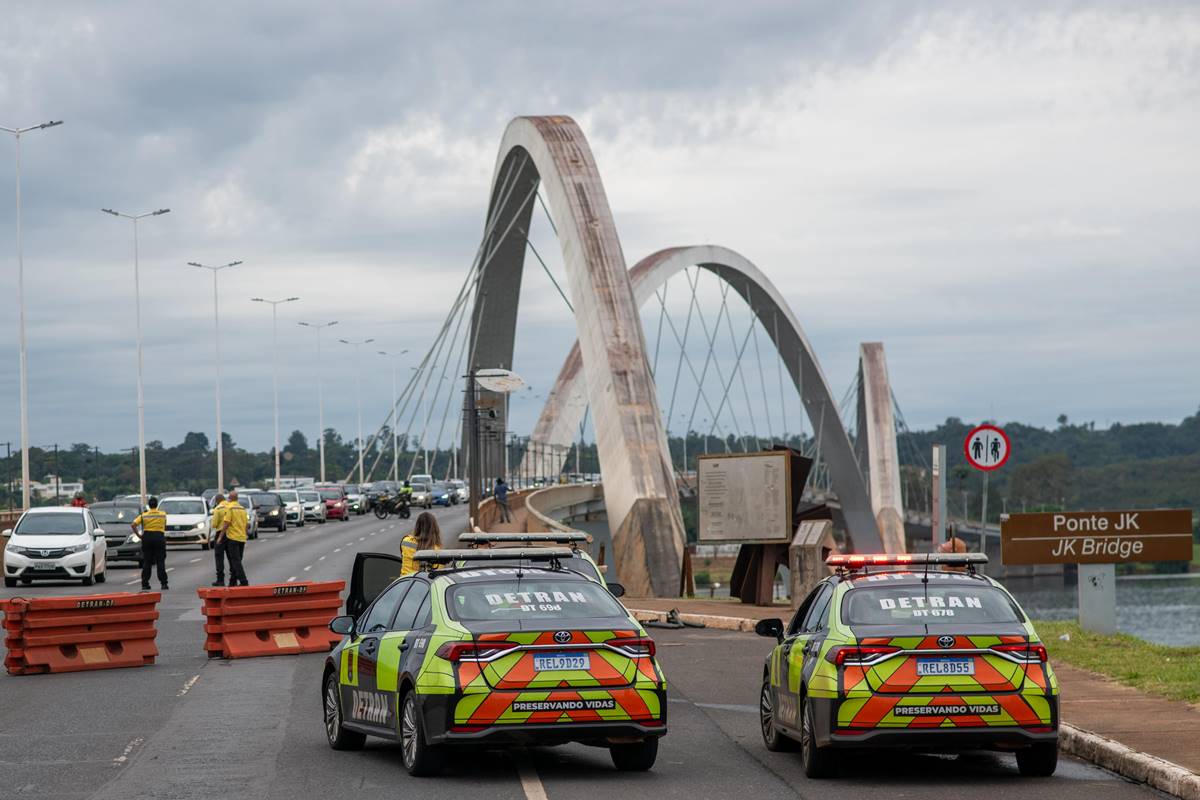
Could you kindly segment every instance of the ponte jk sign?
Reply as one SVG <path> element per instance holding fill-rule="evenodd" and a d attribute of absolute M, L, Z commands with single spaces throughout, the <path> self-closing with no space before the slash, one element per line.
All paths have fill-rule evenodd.
<path fill-rule="evenodd" d="M 1095 564 L 1147 561 L 1192 560 L 1192 512 L 1187 509 L 1145 510 L 1012 514 L 1001 522 L 1002 563 L 1006 565 L 1023 565 L 1064 563 Z"/>

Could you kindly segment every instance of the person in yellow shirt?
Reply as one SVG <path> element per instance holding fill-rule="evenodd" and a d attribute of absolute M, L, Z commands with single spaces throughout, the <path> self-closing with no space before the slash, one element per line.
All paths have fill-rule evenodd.
<path fill-rule="evenodd" d="M 163 591 L 169 590 L 166 568 L 166 543 L 165 536 L 167 515 L 158 509 L 158 497 L 150 497 L 148 501 L 149 508 L 137 516 L 131 523 L 131 528 L 135 534 L 140 532 L 141 542 L 141 591 L 150 591 L 150 578 L 152 567 L 156 567 L 158 580 Z"/>
<path fill-rule="evenodd" d="M 212 499 L 213 506 L 210 524 L 211 537 L 210 541 L 214 553 L 216 572 L 216 580 L 211 584 L 215 586 L 225 586 L 225 581 L 226 539 L 220 535 L 225 515 L 225 498 L 219 491 Z"/>
<path fill-rule="evenodd" d="M 401 543 L 402 564 L 401 569 L 401 577 L 415 574 L 419 570 L 413 557 L 418 550 L 442 550 L 440 527 L 436 518 L 431 512 L 421 512 L 416 521 L 413 532 L 404 538 Z"/>
<path fill-rule="evenodd" d="M 236 489 L 230 489 L 228 500 L 223 505 L 223 510 L 217 541 L 218 547 L 222 549 L 229 563 L 230 586 L 249 586 L 242 562 L 247 538 L 248 517 L 246 509 L 239 503 Z"/>

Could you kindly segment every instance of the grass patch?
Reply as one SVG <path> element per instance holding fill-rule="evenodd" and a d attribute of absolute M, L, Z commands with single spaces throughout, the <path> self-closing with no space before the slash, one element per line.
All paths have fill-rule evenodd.
<path fill-rule="evenodd" d="M 1200 646 L 1171 646 L 1155 644 L 1124 634 L 1102 635 L 1083 631 L 1075 621 L 1035 621 L 1034 624 L 1044 643 L 1052 660 L 1096 672 L 1143 691 L 1173 699 L 1195 703 L 1200 701 Z M 1058 638 L 1064 633 L 1070 635 L 1070 641 L 1063 641 Z"/>

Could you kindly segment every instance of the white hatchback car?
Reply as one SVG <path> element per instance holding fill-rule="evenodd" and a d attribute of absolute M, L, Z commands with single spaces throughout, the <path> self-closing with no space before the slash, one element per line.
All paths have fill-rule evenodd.
<path fill-rule="evenodd" d="M 105 532 L 97 524 L 91 512 L 85 508 L 61 507 L 36 507 L 24 512 L 13 529 L 4 531 L 11 536 L 4 551 L 4 583 L 6 587 L 15 587 L 18 580 L 27 584 L 35 580 L 81 580 L 86 587 L 106 580 L 106 551 Z"/>
<path fill-rule="evenodd" d="M 300 527 L 304 526 L 305 522 L 304 504 L 300 501 L 300 493 L 296 490 L 277 490 L 276 493 L 284 503 L 287 521 L 288 524 Z"/>
<path fill-rule="evenodd" d="M 157 508 L 167 515 L 165 539 L 169 545 L 199 544 L 203 550 L 209 549 L 211 541 L 210 522 L 207 505 L 201 496 L 176 496 L 161 499 Z"/>
<path fill-rule="evenodd" d="M 326 505 L 319 492 L 311 489 L 298 490 L 298 494 L 302 503 L 303 510 L 303 514 L 305 521 L 314 521 L 320 524 L 325 524 L 326 520 Z"/>

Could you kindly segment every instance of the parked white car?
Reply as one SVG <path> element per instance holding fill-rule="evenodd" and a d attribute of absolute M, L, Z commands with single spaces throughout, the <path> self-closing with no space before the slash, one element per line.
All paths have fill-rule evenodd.
<path fill-rule="evenodd" d="M 24 512 L 13 529 L 4 532 L 11 535 L 4 552 L 4 585 L 10 588 L 21 582 L 27 584 L 35 580 L 79 580 L 86 586 L 106 581 L 106 547 L 105 531 L 98 526 L 91 512 L 85 508 L 59 507 L 36 507 Z"/>
<path fill-rule="evenodd" d="M 209 549 L 211 540 L 210 521 L 205 501 L 200 496 L 184 496 L 161 499 L 158 506 L 159 510 L 167 515 L 165 539 L 168 545 L 199 544 L 203 550 Z"/>
<path fill-rule="evenodd" d="M 305 489 L 298 492 L 303 508 L 303 513 L 305 521 L 314 521 L 320 524 L 325 524 L 326 520 L 326 505 L 319 492 L 315 490 L 309 490 Z"/>
<path fill-rule="evenodd" d="M 281 499 L 284 503 L 287 523 L 299 527 L 305 526 L 305 518 L 304 507 L 297 490 L 280 490 L 275 492 Z"/>

